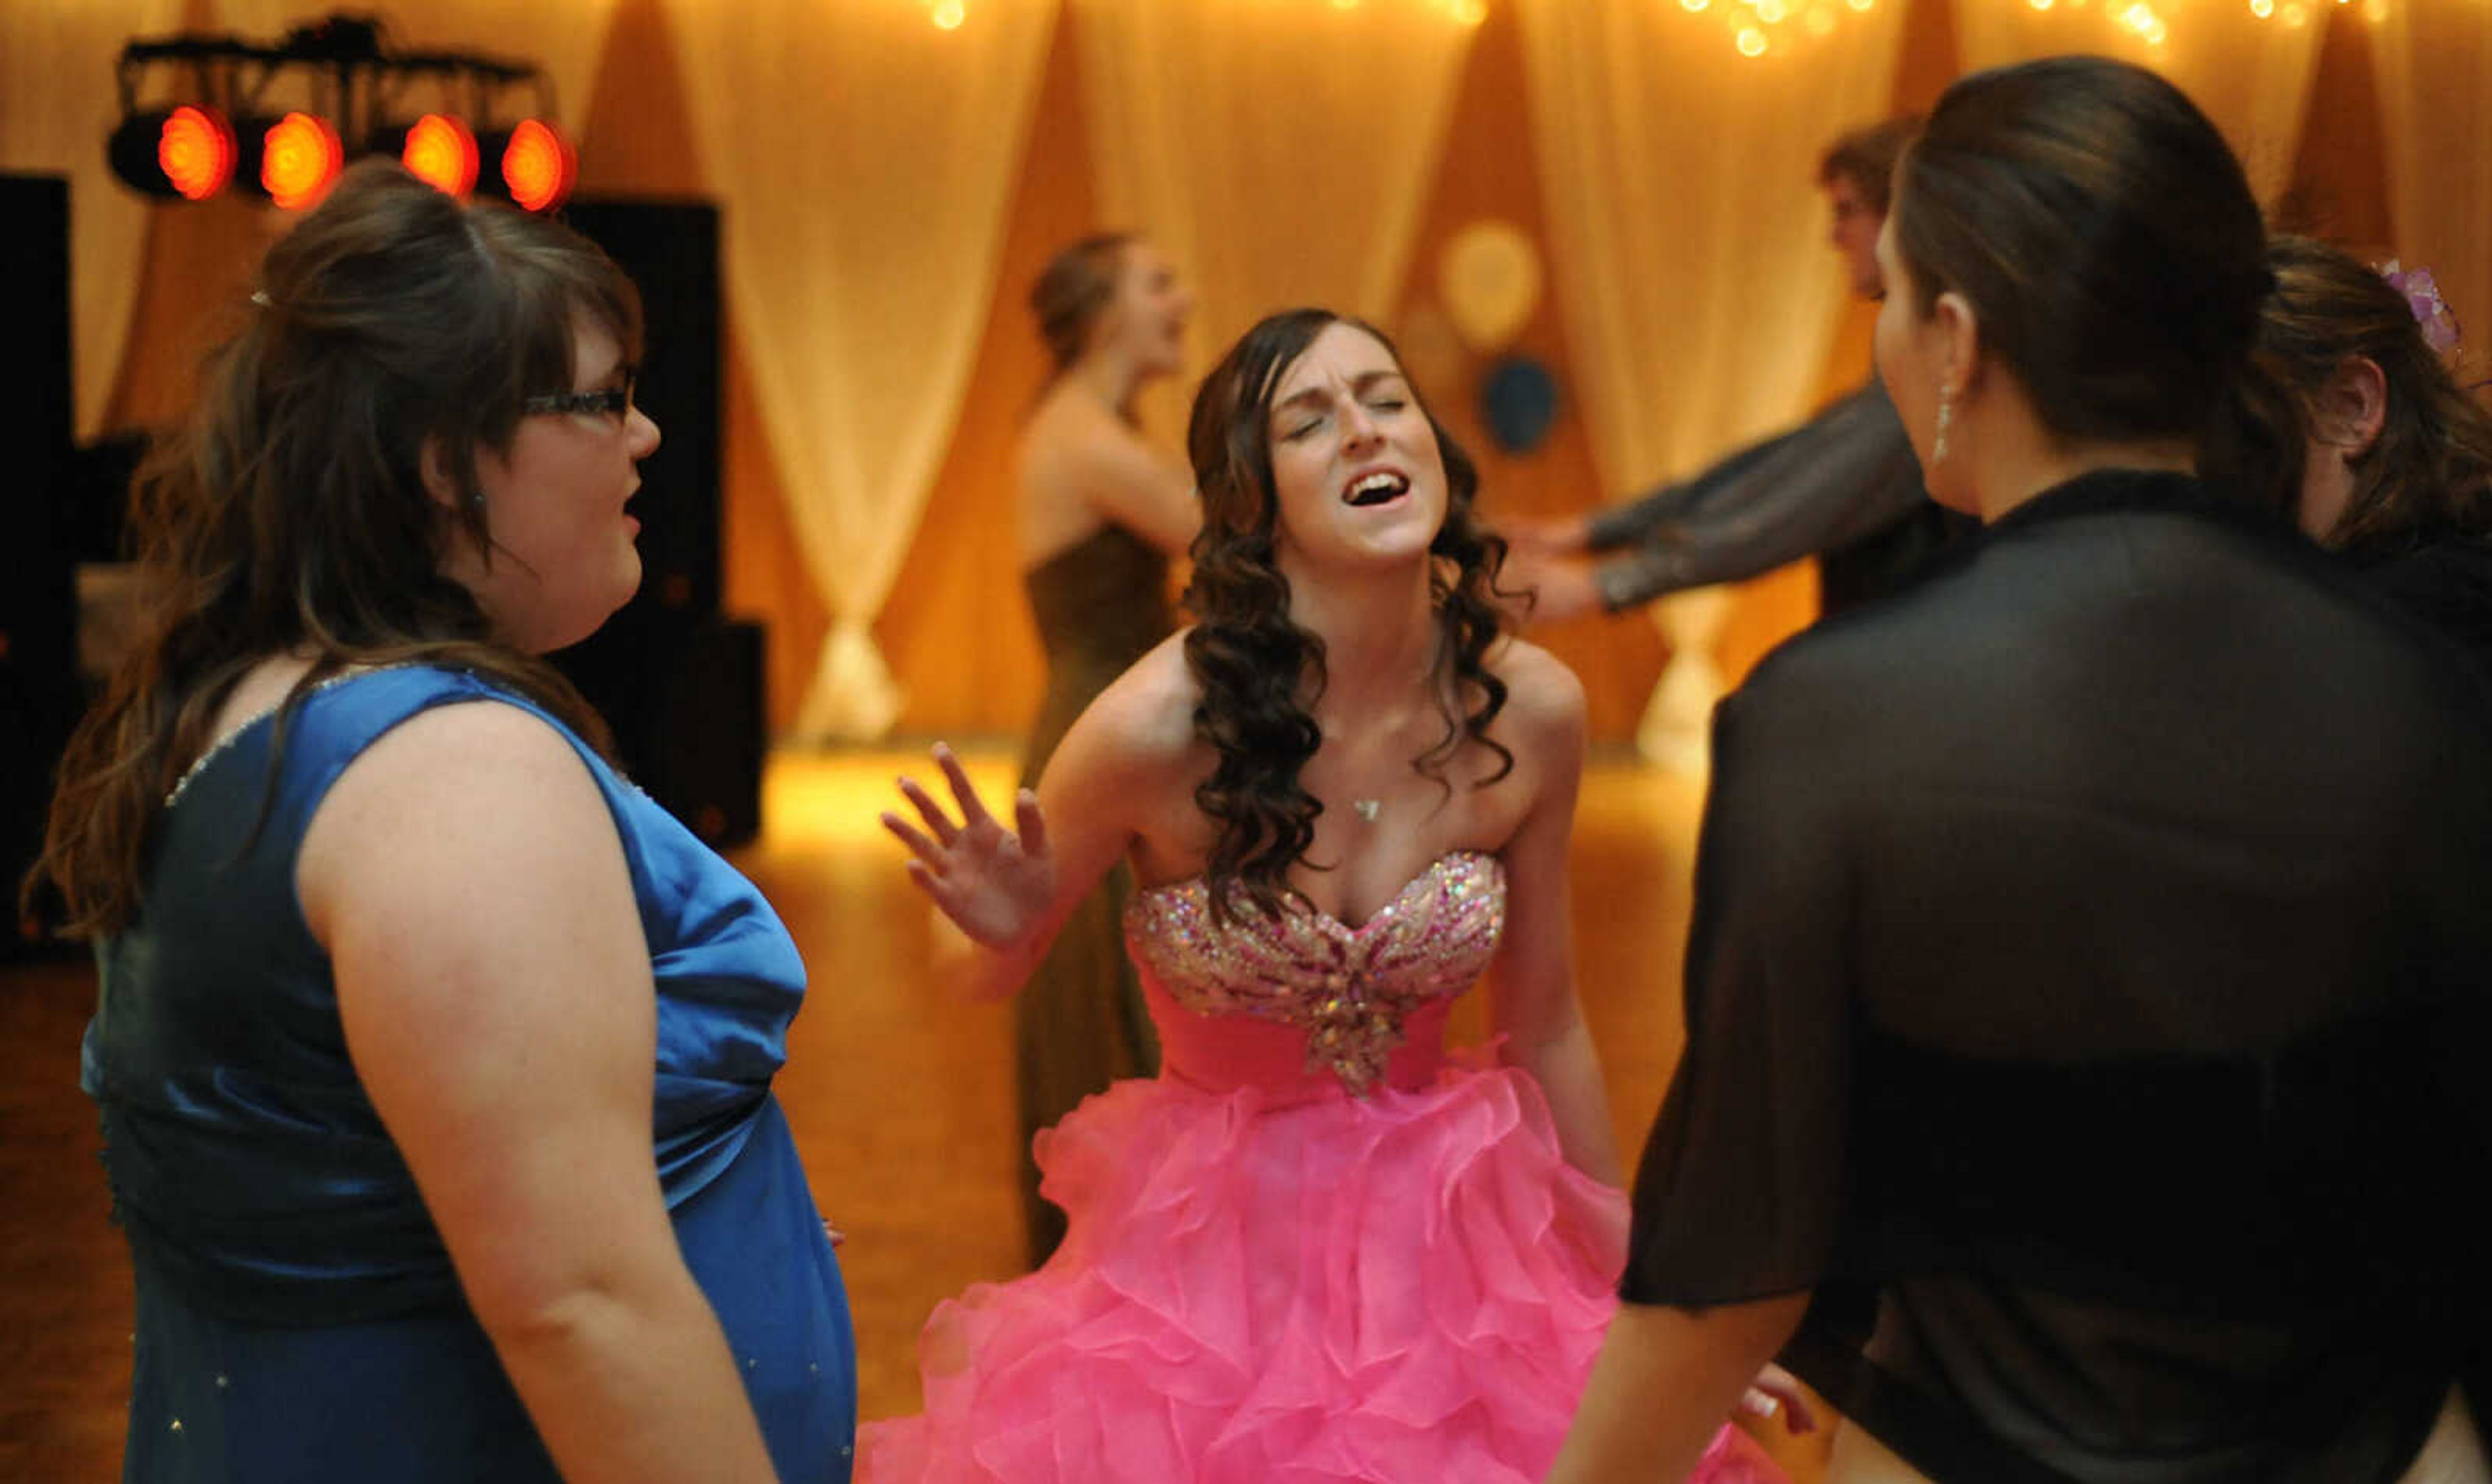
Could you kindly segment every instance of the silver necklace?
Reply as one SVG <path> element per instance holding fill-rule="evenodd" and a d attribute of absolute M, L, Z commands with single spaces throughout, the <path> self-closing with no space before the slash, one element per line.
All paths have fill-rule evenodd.
<path fill-rule="evenodd" d="M 1350 805 L 1362 822 L 1372 824 L 1378 820 L 1382 803 L 1380 797 L 1352 798 Z M 1441 632 L 1438 636 L 1437 645 L 1432 650 L 1426 673 L 1431 677 L 1435 676 L 1443 649 L 1444 638 Z"/>

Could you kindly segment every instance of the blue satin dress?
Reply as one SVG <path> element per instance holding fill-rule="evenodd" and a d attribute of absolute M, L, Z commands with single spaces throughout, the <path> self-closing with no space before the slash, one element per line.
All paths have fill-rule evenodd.
<path fill-rule="evenodd" d="M 274 769 L 275 719 L 253 722 L 202 760 L 171 797 L 152 849 L 138 920 L 99 946 L 103 993 L 83 1045 L 82 1083 L 103 1109 L 107 1172 L 135 1266 L 137 1330 L 125 1479 L 149 1484 L 427 1484 L 446 1480 L 553 1481 L 557 1474 L 460 1288 L 407 1169 L 366 1096 L 347 1054 L 329 964 L 304 923 L 293 886 L 298 846 L 324 792 L 352 759 L 394 726 L 434 705 L 482 701 L 534 708 L 465 673 L 413 667 L 366 672 L 319 689 L 290 717 Z M 784 1481 L 847 1480 L 855 1415 L 853 1342 L 842 1281 L 772 1084 L 805 984 L 791 938 L 753 885 L 565 730 L 603 790 L 624 847 L 656 982 L 658 1017 L 653 1155 L 685 1260 L 719 1317 Z"/>

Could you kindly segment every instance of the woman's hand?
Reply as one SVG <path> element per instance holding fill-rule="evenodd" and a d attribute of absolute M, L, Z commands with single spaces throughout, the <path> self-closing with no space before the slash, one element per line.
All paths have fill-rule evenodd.
<path fill-rule="evenodd" d="M 952 751 L 937 743 L 933 757 L 945 776 L 962 816 L 957 824 L 919 784 L 904 775 L 897 784 L 926 826 L 923 832 L 893 812 L 880 815 L 881 823 L 913 853 L 907 867 L 911 878 L 969 938 L 992 949 L 1008 949 L 1019 945 L 1044 920 L 1053 896 L 1054 866 L 1035 794 L 1024 788 L 1015 799 L 1018 833 L 1005 830 L 987 810 Z"/>
<path fill-rule="evenodd" d="M 1795 1436 L 1814 1432 L 1820 1424 L 1807 1390 L 1792 1374 L 1777 1365 L 1767 1364 L 1749 1384 L 1740 1404 L 1743 1410 L 1762 1419 L 1770 1419 L 1780 1413 L 1786 1432 Z"/>
<path fill-rule="evenodd" d="M 1604 607 L 1591 561 L 1582 557 L 1545 553 L 1517 548 L 1498 574 L 1497 588 L 1518 624 L 1560 622 L 1601 612 Z"/>
<path fill-rule="evenodd" d="M 1513 551 L 1553 556 L 1582 554 L 1589 549 L 1589 519 L 1579 515 L 1566 517 L 1529 519 L 1498 523 L 1497 532 L 1505 538 Z"/>

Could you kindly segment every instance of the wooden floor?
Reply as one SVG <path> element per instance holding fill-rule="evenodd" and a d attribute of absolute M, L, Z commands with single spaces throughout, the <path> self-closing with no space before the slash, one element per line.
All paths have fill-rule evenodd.
<path fill-rule="evenodd" d="M 802 948 L 813 981 L 778 1086 L 821 1206 L 848 1234 L 841 1257 L 856 1321 L 863 1414 L 872 1418 L 916 1408 L 915 1335 L 932 1304 L 971 1282 L 1014 1275 L 1023 1245 L 1013 1176 L 1013 1111 L 1007 1008 L 953 1004 L 930 980 L 927 967 L 939 926 L 901 872 L 899 853 L 874 823 L 899 766 L 926 772 L 916 754 L 780 757 L 766 778 L 765 837 L 733 858 L 769 894 Z M 117 1478 L 127 1393 L 132 1301 L 126 1247 L 107 1220 L 95 1112 L 77 1088 L 78 1037 L 92 1006 L 93 973 L 82 960 L 0 967 L 0 1480 L 78 1481 Z M 1572 869 L 1580 981 L 1623 1147 L 1633 1159 L 1680 1046 L 1679 979 L 1700 785 L 1620 761 L 1595 763 L 1582 794 Z M 972 772 L 994 798 L 1009 782 L 1011 758 L 992 753 L 970 756 Z M 1814 1476 L 1816 1448 L 1775 1443 L 1799 1478 Z M 1457 1037 L 1477 1036 L 1482 1007 L 1468 1002 L 1455 1022 Z"/>

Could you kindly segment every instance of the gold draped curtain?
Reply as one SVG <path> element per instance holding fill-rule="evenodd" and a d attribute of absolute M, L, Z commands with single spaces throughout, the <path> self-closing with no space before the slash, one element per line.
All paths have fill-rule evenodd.
<path fill-rule="evenodd" d="M 1586 4 L 1579 0 L 1519 0 L 1555 283 L 1599 472 L 1611 497 L 1625 496 L 1795 419 L 1808 409 L 1847 290 L 1840 263 L 1825 245 L 1826 216 L 1814 183 L 1819 155 L 1836 134 L 1884 115 L 1894 70 L 1903 5 L 1881 0 L 1865 13 L 1839 8 L 1831 32 L 1749 59 L 1717 17 L 1672 4 Z"/>
<path fill-rule="evenodd" d="M 1902 32 L 1901 0 L 1825 7 L 1773 37 L 1752 57 L 1713 7 L 1519 0 L 1555 282 L 1596 466 L 1609 499 L 1623 498 L 1797 419 L 1808 411 L 1849 286 L 1825 240 L 1827 218 L 1815 185 L 1816 164 L 1828 140 L 1886 113 Z M 1729 609 L 1727 591 L 1683 593 L 1652 608 L 1673 648 L 1637 732 L 1647 757 L 1683 769 L 1702 766 L 1706 716 L 1723 684 L 1711 653 Z"/>
<path fill-rule="evenodd" d="M 722 207 L 727 303 L 807 566 L 833 617 L 794 728 L 801 741 L 875 738 L 890 727 L 901 699 L 870 630 L 905 559 L 954 429 L 993 293 L 1005 219 L 1018 181 L 1032 104 L 1056 15 L 1056 0 L 970 0 L 955 14 L 918 0 L 668 0 L 702 174 Z"/>
<path fill-rule="evenodd" d="M 1263 313 L 1305 303 L 1382 321 L 1397 305 L 1473 28 L 1461 7 L 1439 0 L 1371 0 L 1348 9 L 1325 0 L 1070 0 L 1098 200 L 1108 222 L 1145 233 L 1169 252 L 1199 300 L 1189 341 L 1190 370 L 1199 374 Z"/>
<path fill-rule="evenodd" d="M 2258 199 L 2271 203 L 2290 182 L 2325 28 L 2321 0 L 2271 0 L 2264 18 L 2244 0 L 2096 0 L 2095 4 L 2059 3 L 2038 11 L 2027 0 L 1959 0 L 1956 9 L 1961 61 L 1967 72 L 2060 53 L 2082 52 L 2115 56 L 2157 72 L 2186 92 L 2220 129 L 2241 161 Z M 2440 0 L 2385 0 L 2397 8 Z"/>
<path fill-rule="evenodd" d="M 2398 251 L 2407 264 L 2427 266 L 2458 318 L 2471 378 L 2480 379 L 2491 361 L 2481 350 L 2492 333 L 2492 0 L 2392 0 L 2375 47 L 2391 218 Z"/>

